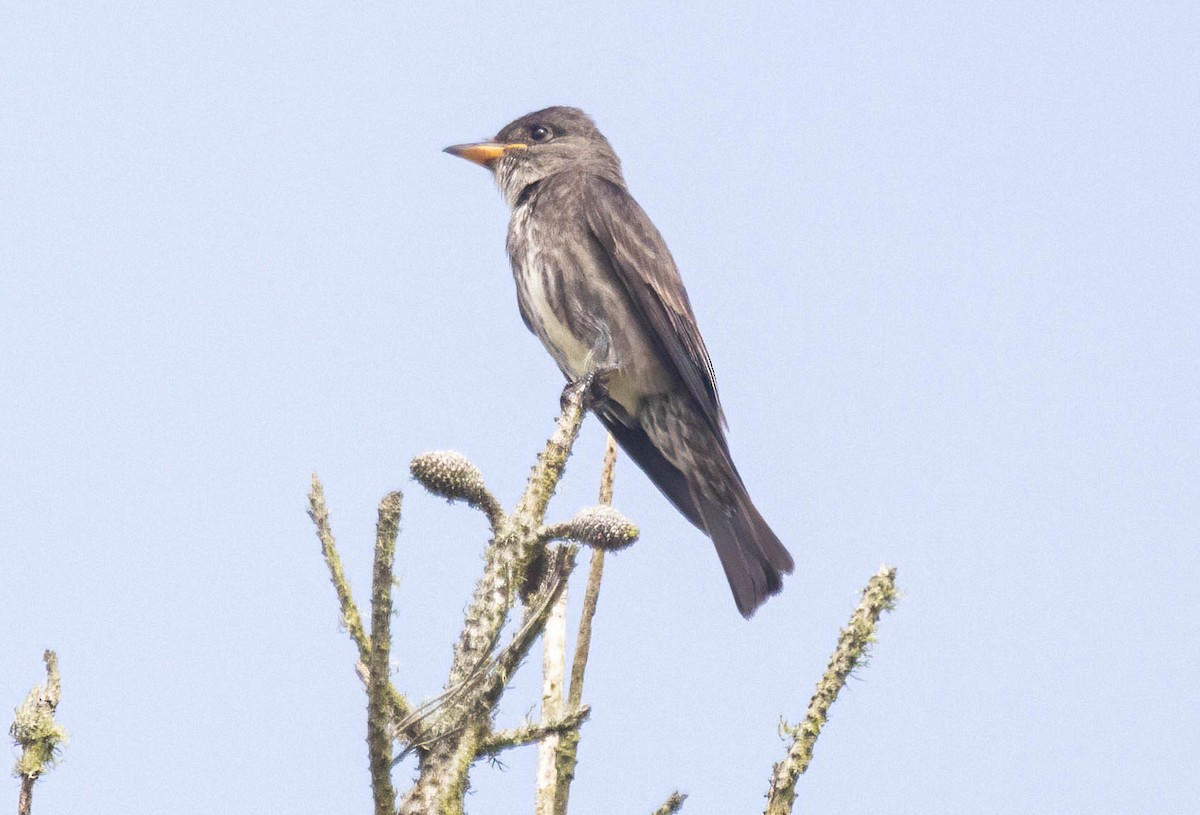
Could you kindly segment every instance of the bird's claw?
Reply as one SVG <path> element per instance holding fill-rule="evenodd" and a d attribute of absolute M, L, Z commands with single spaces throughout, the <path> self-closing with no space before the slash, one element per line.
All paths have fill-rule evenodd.
<path fill-rule="evenodd" d="M 565 386 L 560 399 L 560 407 L 565 408 L 569 401 L 574 395 L 578 394 L 584 410 L 588 410 L 608 398 L 607 381 L 612 372 L 616 370 L 614 365 L 590 369 L 585 375 Z"/>

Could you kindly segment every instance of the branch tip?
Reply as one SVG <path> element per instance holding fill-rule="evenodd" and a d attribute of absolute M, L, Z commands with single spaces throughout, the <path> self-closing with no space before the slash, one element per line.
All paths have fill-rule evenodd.
<path fill-rule="evenodd" d="M 640 532 L 635 524 L 618 511 L 609 506 L 601 505 L 582 510 L 568 522 L 545 527 L 540 534 L 546 541 L 555 540 L 574 541 L 586 544 L 594 548 L 610 552 L 622 550 L 636 542 Z"/>
<path fill-rule="evenodd" d="M 21 801 L 27 804 L 32 794 L 33 782 L 54 766 L 60 756 L 62 747 L 68 737 L 65 728 L 53 719 L 61 696 L 61 683 L 56 652 L 47 649 L 43 655 L 47 676 L 46 683 L 35 685 L 15 712 L 14 720 L 9 731 L 15 745 L 21 748 L 21 755 L 14 768 L 13 775 L 22 780 Z"/>
<path fill-rule="evenodd" d="M 828 712 L 851 673 L 864 662 L 870 645 L 875 641 L 876 626 L 882 613 L 893 609 L 897 599 L 895 584 L 896 568 L 884 565 L 868 582 L 862 593 L 862 598 L 846 626 L 840 633 L 838 642 L 824 675 L 818 684 L 809 705 L 804 721 L 794 726 L 781 723 L 781 732 L 791 738 L 791 744 L 785 758 L 774 766 L 767 796 L 766 815 L 791 815 L 795 796 L 795 786 L 799 776 L 805 772 L 811 762 L 815 743 L 827 719 Z"/>
<path fill-rule="evenodd" d="M 495 529 L 503 517 L 503 511 L 498 501 L 488 489 L 478 468 L 463 455 L 452 451 L 439 451 L 421 454 L 415 457 L 410 464 L 410 471 L 413 477 L 432 493 L 451 501 L 462 500 L 485 513 Z"/>
<path fill-rule="evenodd" d="M 683 804 L 687 798 L 687 795 L 674 791 L 668 798 L 663 805 L 654 811 L 653 815 L 673 815 L 681 810 Z"/>

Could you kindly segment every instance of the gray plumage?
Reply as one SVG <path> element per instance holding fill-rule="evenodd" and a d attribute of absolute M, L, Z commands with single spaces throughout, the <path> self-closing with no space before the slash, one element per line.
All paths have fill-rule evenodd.
<path fill-rule="evenodd" d="M 526 325 L 540 339 L 570 382 L 600 370 L 604 375 L 606 395 L 592 408 L 623 448 L 681 513 L 713 540 L 740 612 L 747 617 L 782 585 L 781 574 L 793 571 L 793 559 L 755 508 L 730 456 L 713 369 L 676 265 L 661 235 L 627 190 L 616 154 L 588 116 L 575 108 L 554 107 L 524 116 L 502 129 L 494 141 L 446 148 L 450 152 L 490 168 L 512 212 L 507 245 L 516 283 L 519 308 Z"/>

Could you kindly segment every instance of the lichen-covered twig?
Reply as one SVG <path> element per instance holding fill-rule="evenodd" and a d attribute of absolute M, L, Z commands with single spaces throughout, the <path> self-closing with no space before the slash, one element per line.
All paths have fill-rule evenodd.
<path fill-rule="evenodd" d="M 61 694 L 61 684 L 57 658 L 55 651 L 45 650 L 43 657 L 47 674 L 46 683 L 35 685 L 17 710 L 9 732 L 16 746 L 21 747 L 21 755 L 12 771 L 21 782 L 18 806 L 18 815 L 30 815 L 34 782 L 55 764 L 67 735 L 65 729 L 53 719 Z"/>
<path fill-rule="evenodd" d="M 575 730 L 590 716 L 590 707 L 584 705 L 557 719 L 526 724 L 521 727 L 492 733 L 481 742 L 479 756 L 495 755 L 507 749 L 533 744 L 552 734 L 561 734 Z"/>
<path fill-rule="evenodd" d="M 342 621 L 358 648 L 361 661 L 365 664 L 369 661 L 370 643 L 362 625 L 360 614 L 354 601 L 336 546 L 329 519 L 329 511 L 325 501 L 323 486 L 314 472 L 309 497 L 309 517 L 313 520 L 322 549 L 322 554 L 326 562 L 339 603 Z"/>
<path fill-rule="evenodd" d="M 664 803 L 664 804 L 654 811 L 653 815 L 673 815 L 681 810 L 683 804 L 688 796 L 677 791 L 672 793 Z"/>
<path fill-rule="evenodd" d="M 358 648 L 360 665 L 365 666 L 370 665 L 371 643 L 365 631 L 337 550 L 329 519 L 329 511 L 326 504 L 322 486 L 315 472 L 312 477 L 308 514 L 315 524 L 322 550 L 340 606 L 342 620 L 349 635 Z M 410 713 L 410 703 L 389 681 L 387 688 L 388 703 L 394 717 L 402 718 Z M 368 672 L 364 671 L 359 674 L 368 682 Z"/>
<path fill-rule="evenodd" d="M 795 797 L 795 787 L 798 777 L 805 772 L 811 761 L 815 743 L 827 718 L 828 711 L 853 670 L 863 661 L 869 647 L 874 641 L 877 622 L 884 611 L 891 611 L 897 599 L 895 584 L 896 568 L 884 566 L 871 578 L 863 592 L 863 598 L 840 635 L 837 646 L 810 702 L 805 720 L 798 727 L 788 728 L 792 741 L 786 757 L 774 766 L 767 798 L 766 815 L 790 815 Z"/>
<path fill-rule="evenodd" d="M 410 735 L 410 739 L 420 733 L 420 740 L 410 742 L 413 750 L 426 751 L 441 741 L 458 735 L 465 729 L 463 712 L 476 704 L 488 710 L 494 709 L 511 677 L 527 655 L 574 567 L 574 549 L 562 548 L 556 554 L 553 567 L 544 576 L 542 587 L 526 608 L 522 625 L 513 635 L 508 645 L 496 653 L 490 653 L 461 683 L 449 687 L 437 696 L 424 702 L 396 725 L 397 732 Z"/>
<path fill-rule="evenodd" d="M 533 469 L 525 491 L 512 514 L 504 517 L 494 513 L 494 536 L 486 554 L 484 573 L 478 582 L 452 660 L 447 689 L 470 688 L 483 667 L 493 663 L 495 668 L 482 674 L 488 679 L 469 692 L 455 691 L 436 712 L 435 734 L 427 750 L 420 755 L 417 781 L 400 802 L 399 815 L 423 815 L 434 812 L 446 815 L 460 815 L 467 786 L 469 770 L 490 733 L 496 703 L 515 665 L 507 660 L 526 651 L 532 637 L 520 636 L 492 663 L 492 654 L 530 565 L 546 546 L 539 536 L 549 501 L 559 481 L 583 419 L 585 391 L 590 382 L 564 391 L 560 416 L 554 432 Z M 565 584 L 565 577 L 549 594 L 549 604 Z M 533 598 L 530 603 L 550 610 L 546 602 Z M 526 625 L 532 619 L 527 608 Z"/>
<path fill-rule="evenodd" d="M 372 787 L 376 815 L 394 815 L 396 796 L 391 778 L 393 722 L 395 717 L 389 692 L 390 624 L 395 550 L 401 512 L 402 497 L 399 492 L 391 492 L 381 501 L 378 512 L 373 570 L 371 606 L 372 610 L 371 647 L 367 669 L 368 724 L 367 737 Z"/>
<path fill-rule="evenodd" d="M 583 418 L 582 392 L 575 392 L 573 397 L 566 398 L 555 430 L 534 467 L 525 490 L 512 516 L 507 518 L 497 537 L 488 548 L 485 573 L 478 583 L 459 642 L 455 648 L 449 684 L 456 684 L 490 651 L 515 600 L 515 591 L 540 542 L 536 532 L 541 526 L 550 499 L 560 478 Z"/>
<path fill-rule="evenodd" d="M 543 632 L 546 622 L 553 613 L 554 608 L 566 590 L 569 578 L 574 569 L 577 550 L 573 547 L 558 547 L 553 551 L 552 566 L 546 572 L 540 585 L 525 607 L 522 624 L 508 645 L 495 657 L 495 666 L 483 695 L 490 703 L 498 700 L 509 679 L 523 661 L 539 635 Z"/>
<path fill-rule="evenodd" d="M 564 390 L 561 415 L 514 511 L 506 515 L 484 484 L 478 469 L 458 453 L 432 453 L 415 458 L 412 474 L 433 493 L 455 500 L 464 500 L 487 514 L 494 534 L 453 657 L 444 692 L 414 709 L 389 680 L 390 630 L 394 558 L 401 504 L 400 493 L 389 494 L 380 505 L 372 588 L 372 626 L 368 637 L 355 604 L 336 549 L 321 485 L 314 474 L 310 508 L 347 630 L 359 649 L 359 673 L 368 689 L 368 741 L 377 815 L 462 815 L 470 768 L 475 761 L 517 746 L 538 743 L 543 747 L 536 811 L 539 815 L 565 815 L 576 764 L 580 726 L 590 711 L 582 703 L 583 686 L 606 551 L 622 548 L 637 539 L 637 527 L 611 508 L 615 442 L 609 436 L 598 506 L 580 512 L 570 522 L 544 525 L 545 514 L 582 423 L 587 383 Z M 829 709 L 852 670 L 864 660 L 880 615 L 895 603 L 895 569 L 884 567 L 869 583 L 813 697 L 803 724 L 786 730 L 793 739 L 785 759 L 774 766 L 766 815 L 791 815 L 797 778 L 806 770 Z M 547 634 L 542 721 L 497 733 L 492 724 L 500 698 L 537 637 Z M 569 684 L 565 676 L 565 591 L 579 548 L 574 543 L 589 544 L 591 561 Z M 389 771 L 413 749 L 418 757 L 418 778 L 397 805 Z M 500 635 L 518 601 L 524 605 L 521 623 L 506 646 L 499 647 Z M 677 813 L 687 796 L 674 792 L 654 815 Z M 408 744 L 399 758 L 392 759 L 392 739 Z"/>

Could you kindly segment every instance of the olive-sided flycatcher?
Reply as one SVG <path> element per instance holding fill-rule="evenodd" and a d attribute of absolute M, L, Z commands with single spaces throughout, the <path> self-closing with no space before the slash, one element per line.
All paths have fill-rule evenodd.
<path fill-rule="evenodd" d="M 661 235 L 627 190 L 617 155 L 590 118 L 577 108 L 553 107 L 526 115 L 503 128 L 492 141 L 448 147 L 445 151 L 490 169 L 512 212 L 506 246 L 515 277 L 519 309 L 528 328 L 539 338 L 570 382 L 593 375 L 605 385 L 592 408 L 622 447 L 681 513 L 712 538 L 740 612 L 747 618 L 781 586 L 781 573 L 791 573 L 794 561 L 753 504 L 729 453 L 713 369 L 677 268 Z"/>

